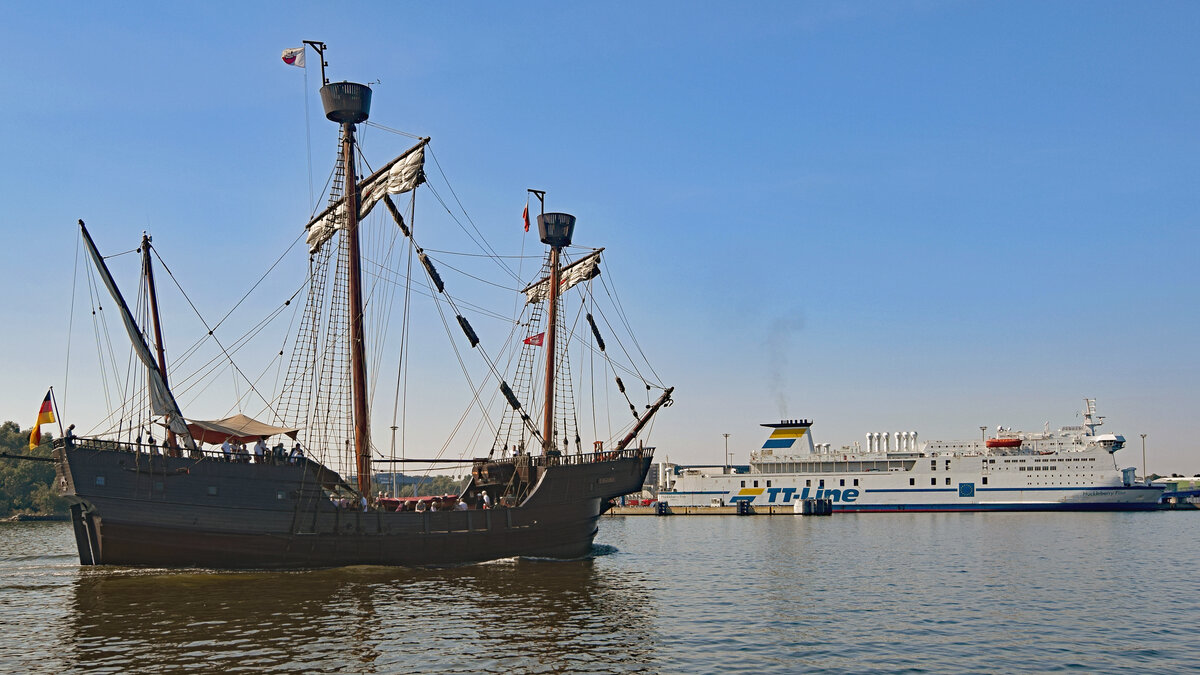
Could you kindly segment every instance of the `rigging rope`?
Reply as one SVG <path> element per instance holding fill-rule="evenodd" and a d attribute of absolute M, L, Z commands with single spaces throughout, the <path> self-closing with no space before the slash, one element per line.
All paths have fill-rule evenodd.
<path fill-rule="evenodd" d="M 216 326 L 211 326 L 197 308 L 170 269 L 162 260 L 155 249 L 155 254 L 159 259 L 164 269 L 197 317 L 204 326 L 208 334 L 220 349 L 225 356 L 233 370 L 244 379 L 247 383 L 252 383 L 252 381 L 233 360 L 233 354 L 229 350 L 214 333 Z M 267 406 L 273 413 L 278 414 L 271 405 L 271 400 L 265 396 L 252 384 L 250 389 L 261 398 Z M 284 306 L 290 303 L 299 293 L 304 288 L 302 287 L 286 302 Z M 231 345 L 245 344 L 246 340 L 238 339 Z M 271 316 L 271 320 L 280 313 L 282 313 L 282 306 Z M 223 322 L 231 315 L 233 310 L 232 309 L 220 320 Z M 275 269 L 282 257 L 272 265 L 270 269 Z M 239 305 L 244 301 L 246 296 L 242 297 L 235 306 Z M 261 277 L 255 284 L 256 288 L 262 281 Z M 260 322 L 260 325 L 265 327 L 265 323 Z M 291 245 L 295 247 L 295 242 Z"/>
<path fill-rule="evenodd" d="M 606 280 L 602 279 L 601 284 L 613 302 L 619 318 L 633 341 L 636 348 L 643 361 L 647 365 L 656 382 L 661 382 L 661 379 L 654 370 L 637 340 L 626 316 L 622 305 L 619 298 L 615 297 L 615 290 L 609 287 Z"/>
<path fill-rule="evenodd" d="M 67 336 L 67 343 L 65 359 L 66 363 L 64 374 L 64 381 L 60 413 L 61 415 L 61 408 L 66 408 L 66 398 L 69 393 L 69 384 L 71 339 L 73 335 L 73 330 L 74 310 L 77 287 L 78 275 L 80 256 L 80 243 L 82 236 L 77 241 L 75 260 L 73 272 L 72 289 L 69 313 L 69 324 Z"/>
<path fill-rule="evenodd" d="M 495 259 L 500 267 L 516 280 L 518 278 L 514 271 L 509 267 L 497 253 L 480 231 L 462 204 L 440 164 L 438 158 L 431 147 L 429 153 L 438 169 L 438 170 L 463 214 L 471 225 L 476 234 L 482 239 L 486 247 L 481 247 Z"/>

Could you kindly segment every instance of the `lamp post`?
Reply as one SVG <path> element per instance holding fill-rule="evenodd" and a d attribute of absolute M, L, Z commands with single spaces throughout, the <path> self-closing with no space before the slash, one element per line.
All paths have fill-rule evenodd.
<path fill-rule="evenodd" d="M 729 433 L 724 433 L 723 436 L 725 440 L 725 458 L 727 462 L 726 466 L 727 468 L 727 474 L 730 470 L 731 465 L 731 461 L 730 454 L 728 448 L 728 439 L 730 435 Z"/>
<path fill-rule="evenodd" d="M 981 441 L 986 447 L 986 432 L 987 426 L 980 426 L 981 434 Z"/>
<path fill-rule="evenodd" d="M 1146 458 L 1145 441 L 1147 434 L 1145 433 L 1141 433 L 1143 462 L 1143 481 L 1149 485 L 1149 481 L 1146 466 Z"/>

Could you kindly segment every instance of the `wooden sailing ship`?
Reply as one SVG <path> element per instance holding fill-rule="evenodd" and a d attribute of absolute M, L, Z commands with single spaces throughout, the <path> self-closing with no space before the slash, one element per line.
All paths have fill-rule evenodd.
<path fill-rule="evenodd" d="M 371 90 L 363 84 L 325 81 L 322 59 L 322 99 L 327 117 L 340 125 L 340 161 L 330 206 L 308 223 L 311 282 L 306 318 L 323 312 L 321 279 L 327 274 L 345 289 L 331 305 L 334 327 L 307 331 L 311 336 L 345 334 L 349 424 L 323 433 L 342 388 L 317 366 L 323 347 L 298 341 L 285 387 L 300 391 L 291 398 L 312 402 L 308 412 L 287 412 L 279 402 L 272 425 L 242 416 L 212 421 L 186 419 L 170 388 L 150 255 L 153 243 L 144 235 L 141 248 L 152 332 L 136 321 L 82 220 L 81 235 L 99 278 L 114 298 L 138 360 L 146 369 L 148 413 L 167 435 L 161 449 L 130 424 L 104 434 L 58 439 L 54 453 L 59 491 L 69 500 L 80 559 L 83 564 L 276 568 L 351 565 L 440 565 L 466 563 L 518 556 L 574 558 L 589 556 L 600 516 L 613 497 L 641 490 L 653 452 L 635 441 L 656 412 L 671 402 L 671 387 L 634 412 L 618 441 L 583 452 L 575 429 L 576 452 L 570 452 L 570 433 L 556 417 L 562 409 L 560 361 L 564 356 L 559 293 L 598 274 L 599 252 L 564 267 L 562 253 L 572 242 L 576 218 L 564 213 L 541 213 L 537 218 L 540 238 L 548 247 L 543 277 L 524 289 L 530 306 L 544 308 L 545 322 L 527 322 L 522 364 L 540 347 L 544 353 L 540 428 L 512 386 L 498 377 L 507 429 L 518 434 L 516 442 L 498 432 L 488 456 L 469 459 L 471 473 L 459 498 L 463 507 L 437 511 L 394 510 L 397 500 L 375 499 L 372 478 L 379 456 L 372 454 L 363 281 L 359 238 L 360 220 L 380 201 L 417 252 L 432 293 L 445 293 L 442 280 L 391 197 L 412 192 L 422 183 L 426 138 L 362 181 L 356 177 L 356 126 L 368 120 Z M 207 443 L 245 442 L 266 437 L 292 438 L 302 454 L 267 454 L 243 460 Z M 321 460 L 336 455 L 342 442 L 353 447 L 354 479 L 348 480 Z M 471 348 L 478 347 L 479 337 L 462 313 L 455 315 Z M 602 352 L 604 343 L 590 313 L 587 319 Z M 324 44 L 309 43 L 324 57 Z M 327 251 L 337 241 L 337 255 Z"/>

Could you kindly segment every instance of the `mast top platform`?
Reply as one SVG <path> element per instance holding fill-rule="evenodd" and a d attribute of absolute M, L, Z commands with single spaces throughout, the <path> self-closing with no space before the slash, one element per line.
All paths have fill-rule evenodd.
<path fill-rule="evenodd" d="M 553 247 L 565 247 L 571 244 L 577 218 L 569 213 L 542 213 L 537 217 L 540 239 L 544 243 Z"/>
<path fill-rule="evenodd" d="M 367 85 L 346 81 L 323 85 L 320 90 L 323 107 L 327 118 L 340 124 L 357 124 L 365 121 L 369 118 L 372 90 Z"/>

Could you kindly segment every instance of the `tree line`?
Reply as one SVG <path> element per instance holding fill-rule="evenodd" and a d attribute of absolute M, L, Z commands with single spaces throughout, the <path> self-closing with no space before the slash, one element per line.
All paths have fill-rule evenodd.
<path fill-rule="evenodd" d="M 68 503 L 56 494 L 54 487 L 55 473 L 52 463 L 0 458 L 0 517 L 18 514 L 65 514 L 68 510 Z M 49 445 L 50 434 L 43 434 L 43 444 L 33 450 L 28 449 L 30 430 L 22 430 L 16 422 L 9 421 L 0 426 L 0 451 L 11 454 L 41 457 L 50 457 L 52 451 Z"/>
<path fill-rule="evenodd" d="M 468 480 L 445 475 L 432 475 L 421 477 L 414 481 L 410 478 L 407 484 L 400 485 L 395 496 L 401 497 L 450 494 L 459 495 Z M 376 490 L 387 494 L 391 492 L 392 484 L 386 480 L 377 480 L 374 484 Z"/>

